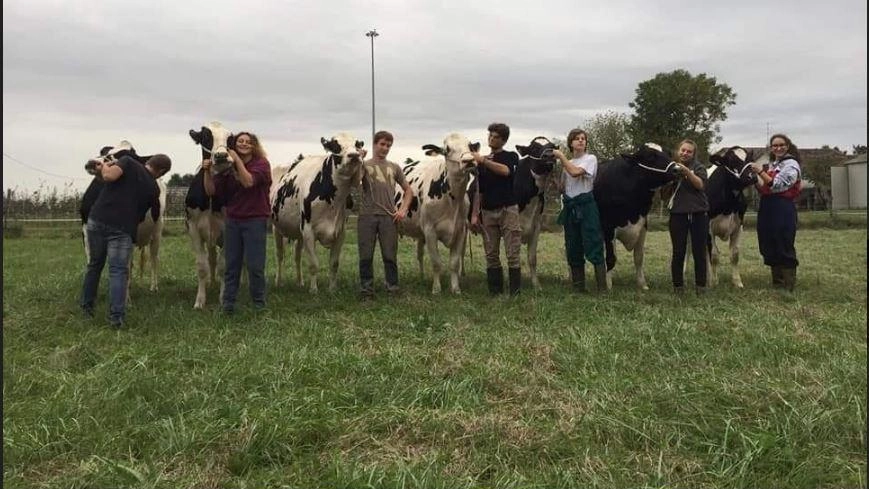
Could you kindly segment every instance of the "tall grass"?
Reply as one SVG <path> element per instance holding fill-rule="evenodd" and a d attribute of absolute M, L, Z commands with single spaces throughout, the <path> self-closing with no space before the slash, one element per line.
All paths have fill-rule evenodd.
<path fill-rule="evenodd" d="M 540 293 L 526 288 L 517 300 L 487 297 L 480 240 L 475 238 L 461 296 L 430 296 L 430 279 L 418 277 L 412 243 L 402 241 L 400 263 L 403 296 L 359 303 L 356 295 L 356 241 L 351 232 L 342 261 L 340 290 L 313 296 L 292 283 L 269 289 L 269 309 L 256 314 L 242 289 L 239 314 L 229 319 L 218 312 L 213 289 L 207 311 L 192 311 L 196 280 L 192 254 L 184 235 L 165 237 L 159 293 L 149 293 L 146 280 L 135 279 L 127 330 L 112 332 L 104 321 L 81 318 L 76 306 L 84 262 L 80 241 L 70 238 L 5 240 L 4 245 L 4 484 L 13 487 L 866 487 L 866 231 L 801 230 L 798 234 L 799 284 L 793 296 L 771 291 L 767 271 L 760 263 L 753 233 L 746 233 L 741 257 L 745 291 L 731 288 L 724 265 L 721 285 L 703 298 L 677 298 L 670 292 L 667 261 L 670 247 L 665 232 L 650 232 L 646 264 L 650 292 L 635 291 L 630 255 L 620 248 L 614 290 L 609 296 L 572 294 L 566 285 L 561 235 L 543 234 L 539 268 L 544 288 Z M 98 314 L 106 313 L 103 282 Z"/>

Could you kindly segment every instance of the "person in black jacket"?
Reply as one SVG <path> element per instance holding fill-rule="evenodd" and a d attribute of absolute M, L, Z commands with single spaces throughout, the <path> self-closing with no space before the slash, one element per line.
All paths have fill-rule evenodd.
<path fill-rule="evenodd" d="M 693 140 L 685 139 L 678 146 L 678 160 L 676 170 L 679 175 L 674 192 L 667 205 L 670 213 L 669 229 L 672 245 L 671 274 L 674 291 L 678 294 L 684 292 L 684 269 L 688 236 L 690 235 L 694 264 L 695 286 L 698 295 L 705 291 L 707 284 L 707 244 L 709 231 L 708 204 L 705 188 L 707 177 L 707 170 L 696 158 L 697 145 Z"/>
<path fill-rule="evenodd" d="M 101 273 L 107 261 L 109 266 L 109 322 L 112 327 L 119 328 L 124 324 L 129 263 L 136 237 L 138 224 L 151 207 L 158 204 L 159 189 L 155 180 L 171 170 L 171 160 L 165 155 L 159 154 L 151 157 L 144 165 L 134 158 L 126 156 L 112 162 L 97 161 L 96 166 L 99 175 L 106 183 L 90 212 L 87 224 L 87 238 L 91 255 L 85 274 L 79 306 L 89 318 L 94 316 L 94 305 Z"/>
<path fill-rule="evenodd" d="M 521 287 L 520 252 L 521 242 L 521 228 L 518 205 L 513 192 L 513 177 L 520 159 L 516 152 L 504 150 L 504 146 L 509 138 L 510 128 L 504 123 L 493 123 L 488 126 L 488 143 L 491 149 L 490 154 L 485 156 L 474 152 L 474 159 L 477 166 L 479 189 L 472 204 L 471 223 L 472 228 L 482 227 L 487 269 L 487 280 L 489 291 L 492 295 L 502 294 L 504 289 L 503 270 L 500 260 L 500 240 L 504 239 L 509 275 L 509 291 L 511 295 L 518 295 Z"/>

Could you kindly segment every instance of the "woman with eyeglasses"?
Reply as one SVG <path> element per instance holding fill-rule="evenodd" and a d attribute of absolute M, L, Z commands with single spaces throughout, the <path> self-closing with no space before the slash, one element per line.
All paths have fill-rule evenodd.
<path fill-rule="evenodd" d="M 225 256 L 224 292 L 221 299 L 224 313 L 234 314 L 242 266 L 246 263 L 252 301 L 255 309 L 264 309 L 266 301 L 266 286 L 265 273 L 267 225 L 271 213 L 269 195 L 272 180 L 270 164 L 257 137 L 249 132 L 239 132 L 230 143 L 228 152 L 233 162 L 233 170 L 213 177 L 209 174 L 213 162 L 207 158 L 202 164 L 205 190 L 209 196 L 217 194 L 225 198 L 224 252 Z"/>
<path fill-rule="evenodd" d="M 562 190 L 562 208 L 556 221 L 564 227 L 565 247 L 572 285 L 577 292 L 585 292 L 585 259 L 593 263 L 597 290 L 601 292 L 607 292 L 606 273 L 602 234 L 598 209 L 593 194 L 593 185 L 598 166 L 596 155 L 587 153 L 588 136 L 586 131 L 576 128 L 569 132 L 567 139 L 573 158 L 569 161 L 561 150 L 554 150 L 553 154 L 561 163 L 563 169 L 561 186 Z"/>
<path fill-rule="evenodd" d="M 764 260 L 764 264 L 771 267 L 773 288 L 782 288 L 792 292 L 796 282 L 796 269 L 799 264 L 794 246 L 797 223 L 797 214 L 795 202 L 801 192 L 801 179 L 800 156 L 797 148 L 785 134 L 774 134 L 770 139 L 769 167 L 765 168 L 757 162 L 752 165 L 753 170 L 758 176 L 757 189 L 761 196 L 757 219 L 757 228 L 759 248 Z"/>

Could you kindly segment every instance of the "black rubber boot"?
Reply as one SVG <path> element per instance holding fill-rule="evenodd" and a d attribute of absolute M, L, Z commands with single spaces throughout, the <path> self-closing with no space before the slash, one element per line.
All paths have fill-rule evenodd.
<path fill-rule="evenodd" d="M 772 282 L 773 288 L 783 288 L 785 284 L 784 285 L 784 280 L 783 267 L 774 265 L 775 266 L 771 266 Z"/>
<path fill-rule="evenodd" d="M 515 296 L 519 294 L 521 289 L 521 268 L 508 268 L 509 276 L 509 289 L 510 295 Z"/>
<path fill-rule="evenodd" d="M 597 265 L 594 265 L 595 279 L 596 284 L 598 292 L 603 293 L 608 292 L 607 281 L 607 269 L 605 264 L 601 264 Z"/>
<path fill-rule="evenodd" d="M 487 282 L 490 295 L 498 295 L 503 293 L 504 284 L 503 281 L 503 267 L 498 267 L 496 268 L 487 268 Z"/>
<path fill-rule="evenodd" d="M 586 292 L 585 267 L 583 266 L 579 266 L 577 267 L 571 267 L 570 269 L 571 283 L 573 288 L 578 292 Z"/>
<path fill-rule="evenodd" d="M 780 269 L 782 277 L 782 287 L 789 292 L 793 292 L 796 282 L 796 268 L 787 268 L 781 267 Z"/>

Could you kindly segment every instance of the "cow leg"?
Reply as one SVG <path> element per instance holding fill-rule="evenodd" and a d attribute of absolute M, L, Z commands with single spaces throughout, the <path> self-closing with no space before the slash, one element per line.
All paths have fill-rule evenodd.
<path fill-rule="evenodd" d="M 537 248 L 539 237 L 539 228 L 532 232 L 527 245 L 527 261 L 532 284 L 536 290 L 540 290 L 541 286 L 537 274 Z"/>
<path fill-rule="evenodd" d="M 319 262 L 316 247 L 316 238 L 312 235 L 305 235 L 301 238 L 304 242 L 304 248 L 308 263 L 310 278 L 309 277 L 310 287 L 310 292 L 315 295 L 318 291 L 318 276 Z"/>
<path fill-rule="evenodd" d="M 330 281 L 329 288 L 330 292 L 335 292 L 337 289 L 340 256 L 344 240 L 345 239 L 343 229 L 335 239 L 330 250 Z"/>
<path fill-rule="evenodd" d="M 214 245 L 211 248 L 211 254 L 213 258 L 212 272 L 212 276 L 216 278 L 219 284 L 219 303 L 222 304 L 225 290 L 225 277 L 226 263 L 225 248 Z"/>
<path fill-rule="evenodd" d="M 87 225 L 83 223 L 82 228 L 82 234 L 86 259 L 86 264 L 90 262 L 90 248 L 88 240 L 87 231 Z"/>
<path fill-rule="evenodd" d="M 719 250 L 716 237 L 714 233 L 710 233 L 710 249 L 708 267 L 709 272 L 708 283 L 710 287 L 717 285 L 718 281 L 718 270 L 717 270 L 719 263 Z"/>
<path fill-rule="evenodd" d="M 154 231 L 149 247 L 149 251 L 151 264 L 150 268 L 151 276 L 151 280 L 150 291 L 154 292 L 158 290 L 159 254 L 159 250 L 162 232 L 163 222 L 161 218 L 155 226 Z"/>
<path fill-rule="evenodd" d="M 442 266 L 438 250 L 438 240 L 434 230 L 425 232 L 425 244 L 428 250 L 429 256 L 431 261 L 433 277 L 432 294 L 439 294 L 441 291 L 440 275 L 442 270 Z"/>
<path fill-rule="evenodd" d="M 460 286 L 460 279 L 462 260 L 463 258 L 466 234 L 463 231 L 456 236 L 456 241 L 450 249 L 450 263 L 451 275 L 450 292 L 457 295 L 461 293 Z"/>
<path fill-rule="evenodd" d="M 638 287 L 642 290 L 648 290 L 648 288 L 644 274 L 644 243 L 647 231 L 645 227 L 642 227 L 638 233 L 637 240 L 633 251 L 634 257 L 634 263 L 636 271 L 636 278 Z"/>
<path fill-rule="evenodd" d="M 607 286 L 607 290 L 612 290 L 612 282 L 613 270 L 616 263 L 615 251 L 614 244 L 614 239 L 610 239 L 605 241 L 605 259 L 607 268 L 606 279 Z"/>
<path fill-rule="evenodd" d="M 302 275 L 301 256 L 302 251 L 304 242 L 303 242 L 302 238 L 296 239 L 294 250 L 294 260 L 297 274 L 297 278 L 296 282 L 300 288 L 304 287 Z"/>
<path fill-rule="evenodd" d="M 275 245 L 276 268 L 275 279 L 275 287 L 279 287 L 282 279 L 283 263 L 285 256 L 285 242 L 284 238 L 277 229 L 273 229 L 273 234 Z"/>
<path fill-rule="evenodd" d="M 730 238 L 730 249 L 732 273 L 732 282 L 735 287 L 740 289 L 744 287 L 741 278 L 738 265 L 739 259 L 739 249 L 742 227 L 740 223 L 735 229 Z"/>
<path fill-rule="evenodd" d="M 207 285 L 209 284 L 214 267 L 212 263 L 213 260 L 210 255 L 213 255 L 213 251 L 209 250 L 206 246 L 200 244 L 195 248 L 198 282 L 198 286 L 196 298 L 194 305 L 194 309 L 201 309 L 205 307 L 207 296 Z"/>
<path fill-rule="evenodd" d="M 419 268 L 420 277 L 423 278 L 424 276 L 424 262 L 425 240 L 420 238 L 417 242 L 417 257 Z"/>

